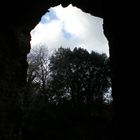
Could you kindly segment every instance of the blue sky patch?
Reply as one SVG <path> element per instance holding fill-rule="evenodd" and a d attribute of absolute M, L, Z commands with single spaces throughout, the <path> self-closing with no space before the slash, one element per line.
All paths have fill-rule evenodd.
<path fill-rule="evenodd" d="M 70 33 L 65 30 L 64 26 L 63 25 L 62 32 L 63 34 L 66 39 L 70 39 L 72 36 Z"/>
<path fill-rule="evenodd" d="M 49 8 L 49 12 L 47 12 L 43 17 L 42 15 L 41 22 L 43 24 L 48 23 L 52 21 L 52 20 L 56 20 L 60 19 L 56 16 L 56 12 L 54 10 L 50 9 Z"/>

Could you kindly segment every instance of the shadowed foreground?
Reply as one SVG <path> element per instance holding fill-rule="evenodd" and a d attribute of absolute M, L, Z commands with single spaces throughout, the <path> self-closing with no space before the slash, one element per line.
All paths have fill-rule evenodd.
<path fill-rule="evenodd" d="M 110 75 L 109 58 L 104 54 L 100 55 L 100 54 L 94 52 L 90 53 L 86 50 L 79 48 L 80 49 L 75 48 L 72 52 L 70 49 L 59 48 L 51 57 L 52 58 L 47 58 L 47 52 L 44 48 L 40 48 L 35 54 L 28 57 L 29 66 L 28 70 L 27 85 L 25 91 L 21 94 L 21 98 L 20 98 L 23 102 L 20 104 L 23 118 L 22 125 L 22 135 L 24 140 L 31 139 L 38 140 L 38 139 L 42 140 L 46 139 L 51 140 L 61 139 L 62 140 L 103 140 L 112 140 L 113 136 L 113 116 L 112 103 L 107 101 L 104 95 L 108 90 L 110 86 Z M 48 60 L 49 64 L 47 65 Z"/>

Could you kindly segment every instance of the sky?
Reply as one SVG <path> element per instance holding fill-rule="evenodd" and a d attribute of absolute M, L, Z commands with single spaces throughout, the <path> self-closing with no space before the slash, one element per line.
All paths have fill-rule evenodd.
<path fill-rule="evenodd" d="M 109 56 L 109 50 L 108 41 L 105 36 L 103 32 L 103 19 L 84 12 L 80 9 L 70 4 L 69 6 L 64 8 L 60 5 L 56 6 L 57 7 L 52 7 L 42 16 L 40 21 L 32 31 L 30 32 L 31 36 L 31 54 L 33 49 L 37 47 L 37 48 L 42 45 L 47 48 L 51 55 L 53 51 L 58 49 L 59 47 L 70 48 L 72 49 L 76 47 L 80 47 L 86 49 L 90 52 L 95 51 L 99 53 L 106 53 L 107 56 Z M 108 100 L 112 99 L 110 96 L 111 91 L 111 87 L 110 89 L 104 97 Z"/>
<path fill-rule="evenodd" d="M 50 52 L 52 52 L 60 47 L 68 48 L 72 49 L 76 47 L 80 47 L 86 49 L 90 52 L 95 51 L 99 53 L 106 53 L 108 57 L 109 55 L 109 51 L 108 42 L 103 32 L 103 19 L 84 12 L 80 9 L 76 7 L 74 7 L 70 4 L 68 7 L 64 8 L 60 5 L 56 6 L 57 7 L 52 7 L 42 16 L 40 21 L 36 26 L 31 32 L 31 48 L 33 49 L 37 46 L 42 45 L 46 46 Z"/>

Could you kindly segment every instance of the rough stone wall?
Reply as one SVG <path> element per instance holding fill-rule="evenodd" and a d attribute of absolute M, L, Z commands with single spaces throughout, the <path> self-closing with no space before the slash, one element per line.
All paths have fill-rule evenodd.
<path fill-rule="evenodd" d="M 26 57 L 28 51 L 29 53 L 29 39 L 28 41 L 25 39 L 30 37 L 24 37 L 24 34 L 23 36 L 21 31 L 19 34 L 18 30 L 16 30 L 6 25 L 2 25 L 4 26 L 1 26 L 0 42 L 0 139 L 13 139 L 17 136 L 14 135 L 18 132 L 15 132 L 17 128 L 19 116 L 19 110 L 17 102 L 17 96 L 19 92 L 18 90 L 22 88 L 23 87 L 25 83 L 27 66 Z"/>

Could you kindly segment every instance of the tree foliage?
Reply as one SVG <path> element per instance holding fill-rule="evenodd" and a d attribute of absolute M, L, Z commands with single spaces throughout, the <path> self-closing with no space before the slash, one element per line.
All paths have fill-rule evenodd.
<path fill-rule="evenodd" d="M 48 51 L 45 47 L 41 46 L 42 47 L 36 48 L 33 50 L 32 51 L 28 56 L 28 65 L 27 78 L 27 82 L 29 86 L 34 85 L 37 87 L 40 87 L 44 92 L 46 85 L 46 84 L 48 73 Z"/>
<path fill-rule="evenodd" d="M 69 100 L 69 99 L 73 100 L 73 105 L 89 104 L 93 103 L 98 100 L 98 101 L 102 102 L 104 94 L 108 91 L 109 88 L 111 83 L 110 80 L 110 73 L 108 68 L 109 62 L 108 64 L 109 60 L 105 54 L 100 54 L 93 52 L 89 53 L 88 51 L 81 48 L 76 48 L 72 51 L 69 49 L 59 48 L 57 52 L 51 57 L 49 67 L 50 67 L 51 75 L 51 79 L 49 83 L 49 89 L 52 95 L 51 99 L 57 100 L 57 102 L 61 102 L 61 100 L 65 99 Z"/>
<path fill-rule="evenodd" d="M 81 48 L 74 48 L 72 51 L 68 48 L 64 48 L 60 47 L 51 57 L 48 57 L 48 51 L 41 48 L 33 52 L 28 58 L 29 67 L 28 69 L 27 86 L 25 90 L 24 95 L 28 95 L 26 99 L 30 102 L 26 107 L 24 116 L 23 139 L 35 139 L 48 139 L 53 140 L 59 138 L 63 140 L 65 139 L 69 140 L 74 139 L 78 140 L 85 139 L 89 140 L 93 139 L 97 140 L 106 139 L 112 139 L 112 109 L 111 104 L 109 104 L 104 101 L 105 97 L 104 95 L 107 93 L 111 86 L 110 69 L 110 61 L 108 57 L 104 54 L 99 54 L 95 52 L 90 53 L 86 50 Z"/>

